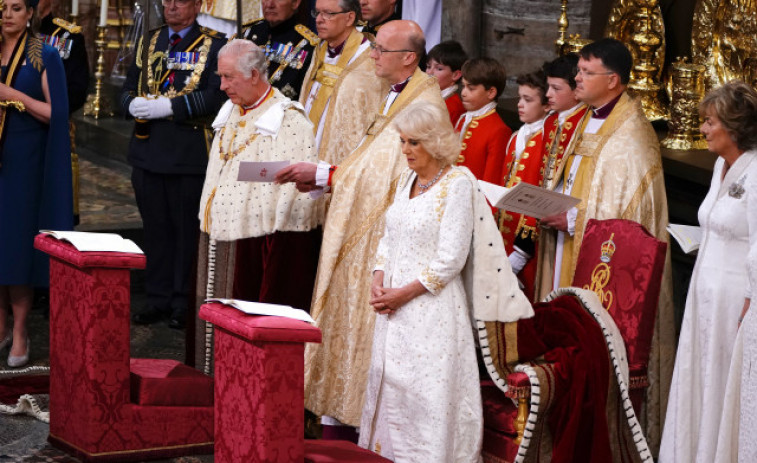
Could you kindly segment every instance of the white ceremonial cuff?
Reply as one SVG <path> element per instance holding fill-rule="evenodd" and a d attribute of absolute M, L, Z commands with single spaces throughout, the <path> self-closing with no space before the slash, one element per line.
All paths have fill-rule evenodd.
<path fill-rule="evenodd" d="M 566 215 L 567 223 L 567 232 L 571 235 L 569 236 L 574 236 L 575 231 L 575 227 L 578 209 L 574 207 L 567 211 Z"/>
<path fill-rule="evenodd" d="M 508 259 L 512 268 L 514 274 L 519 274 L 528 262 L 531 257 L 526 253 L 516 246 L 511 254 L 508 255 Z"/>
<path fill-rule="evenodd" d="M 319 161 L 317 167 L 315 178 L 316 187 L 317 186 L 324 188 L 328 188 L 329 172 L 331 165 L 328 163 L 323 161 Z"/>

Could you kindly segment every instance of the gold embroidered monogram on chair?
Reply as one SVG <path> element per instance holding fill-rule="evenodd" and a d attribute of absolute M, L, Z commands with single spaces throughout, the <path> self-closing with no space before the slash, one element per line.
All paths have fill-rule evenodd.
<path fill-rule="evenodd" d="M 583 289 L 587 289 L 595 293 L 598 297 L 603 307 L 608 311 L 611 309 L 614 298 L 612 291 L 604 289 L 609 282 L 612 275 L 612 268 L 609 264 L 616 249 L 616 246 L 613 240 L 614 234 L 612 232 L 610 238 L 601 245 L 600 263 L 596 265 L 591 274 L 591 283 L 583 286 Z"/>

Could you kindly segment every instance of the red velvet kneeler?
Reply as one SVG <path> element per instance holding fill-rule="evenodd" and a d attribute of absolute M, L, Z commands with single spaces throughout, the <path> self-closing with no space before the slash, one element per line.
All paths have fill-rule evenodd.
<path fill-rule="evenodd" d="M 213 442 L 213 408 L 206 406 L 170 406 L 138 405 L 130 401 L 129 317 L 130 313 L 130 268 L 145 268 L 144 255 L 117 253 L 79 252 L 71 245 L 48 236 L 37 235 L 34 247 L 50 255 L 50 442 L 85 461 L 137 461 L 211 452 Z"/>
<path fill-rule="evenodd" d="M 214 458 L 215 463 L 302 462 L 304 455 L 304 342 L 321 342 L 321 331 L 316 327 L 301 321 L 280 317 L 250 316 L 236 309 L 217 303 L 202 305 L 198 317 L 215 325 L 215 349 L 214 353 L 215 381 L 215 430 L 216 436 Z"/>
<path fill-rule="evenodd" d="M 360 447 L 353 443 L 348 441 L 331 440 L 327 441 L 319 440 L 305 440 L 305 463 L 391 463 L 391 461 L 375 453 Z"/>

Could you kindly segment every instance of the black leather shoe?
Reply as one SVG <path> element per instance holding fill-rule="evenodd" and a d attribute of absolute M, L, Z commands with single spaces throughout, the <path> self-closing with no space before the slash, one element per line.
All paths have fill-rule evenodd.
<path fill-rule="evenodd" d="M 182 312 L 174 312 L 169 319 L 168 326 L 173 329 L 181 330 L 185 328 L 186 322 L 186 313 Z"/>
<path fill-rule="evenodd" d="M 168 318 L 168 314 L 159 310 L 155 308 L 150 308 L 138 313 L 132 314 L 132 320 L 135 324 L 142 325 L 150 325 Z"/>

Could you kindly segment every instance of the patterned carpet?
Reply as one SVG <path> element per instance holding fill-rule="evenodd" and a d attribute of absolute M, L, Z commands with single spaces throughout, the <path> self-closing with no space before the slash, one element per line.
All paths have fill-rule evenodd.
<path fill-rule="evenodd" d="M 116 232 L 139 243 L 142 237 L 141 223 L 135 203 L 129 179 L 130 167 L 111 160 L 89 155 L 83 150 L 80 160 L 81 183 L 80 192 L 81 223 L 77 228 L 81 230 L 107 230 Z M 77 462 L 80 461 L 50 446 L 47 442 L 49 425 L 30 416 L 13 416 L 0 414 L 0 462 Z M 131 353 L 132 357 L 168 358 L 184 361 L 184 332 L 170 329 L 164 322 L 148 327 L 131 325 Z M 49 365 L 49 338 L 48 309 L 46 299 L 43 293 L 30 314 L 29 321 L 31 354 L 30 365 L 44 367 Z M 142 271 L 132 271 L 132 308 L 139 310 L 144 300 Z M 178 463 L 205 463 L 213 461 L 213 456 L 185 457 L 162 461 Z M 6 363 L 7 349 L 0 355 L 0 380 L 9 373 Z M 35 396 L 42 407 L 46 409 L 47 396 Z"/>

